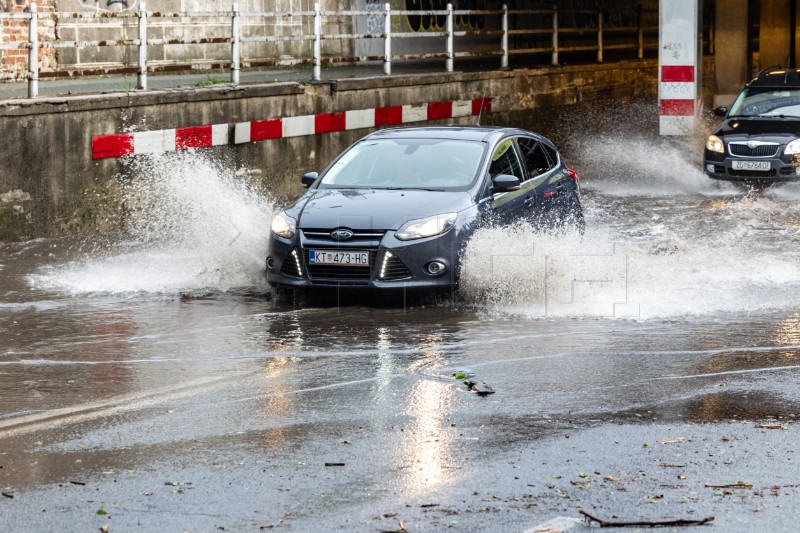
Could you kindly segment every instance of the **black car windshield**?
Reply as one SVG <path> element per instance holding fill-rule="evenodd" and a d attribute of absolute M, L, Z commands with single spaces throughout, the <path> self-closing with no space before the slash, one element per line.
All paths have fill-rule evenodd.
<path fill-rule="evenodd" d="M 742 91 L 733 104 L 728 116 L 791 116 L 800 117 L 800 88 L 777 88 L 750 87 Z"/>
<path fill-rule="evenodd" d="M 319 188 L 419 189 L 432 190 L 464 190 L 474 183 L 486 144 L 481 142 L 447 139 L 403 138 L 368 139 L 355 145 L 338 159 L 327 171 L 320 182 Z"/>

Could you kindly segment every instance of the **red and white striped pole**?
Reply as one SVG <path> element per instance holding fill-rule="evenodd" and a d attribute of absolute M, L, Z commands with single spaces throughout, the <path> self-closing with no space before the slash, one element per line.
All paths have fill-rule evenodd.
<path fill-rule="evenodd" d="M 698 115 L 702 91 L 701 18 L 699 0 L 672 0 L 660 2 L 659 15 L 659 104 L 660 120 L 659 129 L 661 135 L 685 135 L 692 132 Z"/>

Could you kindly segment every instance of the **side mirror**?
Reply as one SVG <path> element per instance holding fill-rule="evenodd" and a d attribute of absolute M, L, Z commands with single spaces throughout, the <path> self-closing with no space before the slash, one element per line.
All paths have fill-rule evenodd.
<path fill-rule="evenodd" d="M 714 109 L 714 114 L 717 116 L 724 117 L 726 116 L 728 112 L 728 108 L 725 106 L 720 106 Z"/>
<path fill-rule="evenodd" d="M 521 183 L 519 179 L 512 175 L 501 174 L 493 178 L 491 192 L 503 192 L 518 189 Z"/>
<path fill-rule="evenodd" d="M 308 172 L 301 177 L 301 182 L 304 188 L 309 188 L 317 179 L 320 173 L 316 172 Z"/>

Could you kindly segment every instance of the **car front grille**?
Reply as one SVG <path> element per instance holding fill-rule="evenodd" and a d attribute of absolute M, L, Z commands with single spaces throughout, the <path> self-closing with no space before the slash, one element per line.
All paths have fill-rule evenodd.
<path fill-rule="evenodd" d="M 307 238 L 317 241 L 327 241 L 333 244 L 338 244 L 344 241 L 349 245 L 355 242 L 374 241 L 380 241 L 383 237 L 386 231 L 378 230 L 353 230 L 353 236 L 345 241 L 335 239 L 330 235 L 335 230 L 327 229 L 302 229 L 303 235 Z"/>
<path fill-rule="evenodd" d="M 304 254 L 306 263 L 308 267 L 309 276 L 312 281 L 317 280 L 329 280 L 359 282 L 368 282 L 371 278 L 372 271 L 374 267 L 377 254 L 377 249 L 369 249 L 370 267 L 359 266 L 329 265 L 311 264 L 309 260 L 309 250 L 306 250 Z"/>
<path fill-rule="evenodd" d="M 773 177 L 777 174 L 775 169 L 768 171 L 739 170 L 729 169 L 729 175 L 733 177 L 741 177 L 764 178 Z"/>
<path fill-rule="evenodd" d="M 729 145 L 729 150 L 731 155 L 743 157 L 772 157 L 776 155 L 780 145 L 776 143 L 769 143 L 759 144 L 751 148 L 747 143 L 730 142 Z"/>

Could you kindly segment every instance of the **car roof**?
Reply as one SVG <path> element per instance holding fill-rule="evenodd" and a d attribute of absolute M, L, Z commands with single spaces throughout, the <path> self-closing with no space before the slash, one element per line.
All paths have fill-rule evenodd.
<path fill-rule="evenodd" d="M 796 87 L 800 88 L 800 69 L 783 69 L 780 67 L 771 67 L 761 71 L 755 78 L 748 83 L 748 87 Z"/>
<path fill-rule="evenodd" d="M 365 139 L 392 138 L 418 138 L 466 140 L 488 142 L 495 138 L 501 138 L 512 134 L 521 135 L 519 134 L 532 135 L 543 140 L 540 135 L 522 129 L 505 127 L 489 126 L 430 126 L 428 127 L 417 127 L 395 128 L 380 130 L 366 136 Z"/>

